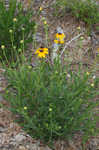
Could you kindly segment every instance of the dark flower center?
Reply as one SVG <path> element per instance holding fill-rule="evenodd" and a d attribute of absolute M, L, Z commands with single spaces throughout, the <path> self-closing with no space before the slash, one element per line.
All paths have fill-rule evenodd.
<path fill-rule="evenodd" d="M 40 52 L 43 52 L 43 50 L 40 50 Z"/>
<path fill-rule="evenodd" d="M 57 33 L 60 35 L 62 35 L 62 33 Z"/>

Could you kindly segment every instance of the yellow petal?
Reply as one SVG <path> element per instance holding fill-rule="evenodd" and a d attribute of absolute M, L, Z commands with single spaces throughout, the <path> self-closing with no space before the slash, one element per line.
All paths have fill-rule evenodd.
<path fill-rule="evenodd" d="M 99 48 L 97 48 L 98 53 L 99 52 Z"/>
<path fill-rule="evenodd" d="M 60 40 L 60 44 L 64 44 L 64 41 L 62 40 Z"/>
<path fill-rule="evenodd" d="M 36 54 L 38 54 L 41 49 L 42 48 L 38 48 L 35 53 Z"/>
<path fill-rule="evenodd" d="M 58 40 L 54 40 L 54 43 L 58 44 L 60 42 Z"/>
<path fill-rule="evenodd" d="M 90 73 L 88 72 L 85 73 L 88 75 L 90 75 Z"/>
<path fill-rule="evenodd" d="M 48 54 L 48 51 L 45 51 L 44 54 Z"/>
<path fill-rule="evenodd" d="M 60 34 L 62 33 L 57 33 L 56 36 L 57 39 L 64 39 L 65 38 L 65 34 L 64 33 Z"/>
<path fill-rule="evenodd" d="M 36 54 L 40 53 L 39 52 L 38 49 L 35 53 Z"/>
<path fill-rule="evenodd" d="M 40 7 L 40 11 L 42 11 L 42 9 L 44 8 Z"/>
<path fill-rule="evenodd" d="M 43 48 L 44 51 L 48 51 L 48 48 Z"/>
<path fill-rule="evenodd" d="M 80 30 L 81 29 L 79 25 L 77 28 L 77 30 Z"/>
<path fill-rule="evenodd" d="M 38 57 L 43 58 L 41 57 L 45 57 L 45 54 L 44 53 L 40 53 L 39 52 Z"/>

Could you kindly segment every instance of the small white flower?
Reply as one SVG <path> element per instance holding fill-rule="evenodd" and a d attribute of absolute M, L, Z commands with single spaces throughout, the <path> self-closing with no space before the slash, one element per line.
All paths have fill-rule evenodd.
<path fill-rule="evenodd" d="M 16 49 L 16 46 L 13 46 L 14 49 Z"/>
<path fill-rule="evenodd" d="M 97 77 L 94 75 L 93 78 L 94 79 Z"/>
<path fill-rule="evenodd" d="M 92 82 L 91 87 L 94 87 L 94 83 L 93 84 Z"/>
<path fill-rule="evenodd" d="M 17 19 L 15 18 L 13 18 L 13 22 L 17 22 Z"/>
<path fill-rule="evenodd" d="M 24 29 L 26 28 L 22 27 L 22 31 L 26 30 Z"/>
<path fill-rule="evenodd" d="M 80 40 L 84 40 L 84 37 L 82 36 L 81 35 Z"/>
<path fill-rule="evenodd" d="M 67 74 L 67 77 L 70 78 L 71 77 L 70 74 Z"/>
<path fill-rule="evenodd" d="M 25 105 L 24 110 L 27 110 L 27 107 Z"/>

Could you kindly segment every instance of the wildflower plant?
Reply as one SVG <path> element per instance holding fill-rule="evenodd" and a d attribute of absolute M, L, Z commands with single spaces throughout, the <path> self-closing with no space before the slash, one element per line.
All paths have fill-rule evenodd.
<path fill-rule="evenodd" d="M 16 113 L 20 116 L 20 123 L 29 134 L 33 137 L 40 139 L 44 142 L 52 142 L 57 139 L 68 139 L 73 137 L 77 133 L 81 132 L 83 139 L 84 140 L 88 139 L 90 135 L 94 135 L 97 133 L 96 122 L 99 118 L 97 117 L 97 113 L 95 109 L 99 104 L 99 100 L 94 100 L 99 93 L 98 88 L 99 79 L 97 78 L 93 79 L 91 73 L 86 72 L 82 72 L 81 66 L 78 70 L 72 70 L 70 66 L 61 66 L 59 59 L 55 60 L 53 65 L 46 61 L 46 55 L 48 53 L 43 53 L 43 56 L 40 51 L 45 49 L 38 49 L 36 52 L 41 59 L 41 61 L 36 67 L 32 68 L 28 66 L 24 65 L 17 70 L 7 69 L 6 73 L 8 80 L 8 86 L 7 90 L 14 92 L 7 92 L 5 97 L 10 101 L 11 105 L 11 110 Z M 92 78 L 93 82 L 91 84 L 90 81 Z M 44 51 L 47 52 L 47 49 Z M 44 57 L 45 59 L 42 59 Z"/>

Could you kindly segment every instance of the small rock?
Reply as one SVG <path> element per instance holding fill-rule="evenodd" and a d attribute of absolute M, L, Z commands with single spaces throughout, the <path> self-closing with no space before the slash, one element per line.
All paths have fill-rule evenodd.
<path fill-rule="evenodd" d="M 4 132 L 8 130 L 7 129 L 2 127 L 0 127 L 0 132 Z"/>
<path fill-rule="evenodd" d="M 33 150 L 37 150 L 38 148 L 36 144 L 32 144 L 34 145 L 30 146 L 30 149 Z"/>
<path fill-rule="evenodd" d="M 73 141 L 69 140 L 68 143 L 69 145 L 68 150 L 78 150 Z"/>
<path fill-rule="evenodd" d="M 15 138 L 16 142 L 20 142 L 26 139 L 27 138 L 23 135 L 19 134 L 15 136 Z"/>
<path fill-rule="evenodd" d="M 90 35 L 88 38 L 88 41 L 92 40 L 91 39 Z"/>
<path fill-rule="evenodd" d="M 5 72 L 5 69 L 0 68 L 0 72 Z"/>
<path fill-rule="evenodd" d="M 26 145 L 26 148 L 29 149 L 30 148 L 29 145 Z"/>
<path fill-rule="evenodd" d="M 57 32 L 59 33 L 63 33 L 63 29 L 61 27 L 57 27 Z"/>
<path fill-rule="evenodd" d="M 15 147 L 17 144 L 16 142 L 12 141 L 10 141 L 10 145 Z"/>
<path fill-rule="evenodd" d="M 17 150 L 28 150 L 23 146 L 19 146 L 19 149 Z"/>

